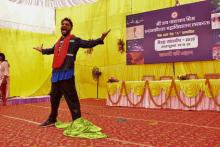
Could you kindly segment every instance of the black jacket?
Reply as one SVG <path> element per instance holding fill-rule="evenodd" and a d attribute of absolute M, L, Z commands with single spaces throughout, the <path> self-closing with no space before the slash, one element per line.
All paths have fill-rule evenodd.
<path fill-rule="evenodd" d="M 90 41 L 84 40 L 83 40 L 80 38 L 76 37 L 72 37 L 70 40 L 69 47 L 66 58 L 65 58 L 64 62 L 60 68 L 58 69 L 53 69 L 53 72 L 56 72 L 67 71 L 71 69 L 74 69 L 74 61 L 75 63 L 77 53 L 80 47 L 83 48 L 90 48 L 95 47 L 95 46 L 100 44 L 104 44 L 104 43 L 100 38 L 95 40 Z M 53 54 L 54 54 L 55 48 L 56 43 L 51 49 L 44 49 L 42 50 L 42 54 L 48 54 L 46 55 Z"/>

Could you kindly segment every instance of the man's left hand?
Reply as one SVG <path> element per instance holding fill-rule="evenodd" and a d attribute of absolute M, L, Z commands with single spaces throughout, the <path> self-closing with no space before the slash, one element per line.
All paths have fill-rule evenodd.
<path fill-rule="evenodd" d="M 111 30 L 111 28 L 109 31 L 102 33 L 101 40 L 105 40 L 104 39 Z"/>

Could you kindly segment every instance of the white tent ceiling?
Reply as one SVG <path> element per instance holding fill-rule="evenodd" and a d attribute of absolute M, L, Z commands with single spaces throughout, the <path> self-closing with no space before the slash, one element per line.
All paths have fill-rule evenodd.
<path fill-rule="evenodd" d="M 97 2 L 100 0 L 0 0 L 0 28 L 6 28 L 18 30 L 22 30 L 40 33 L 45 33 L 54 34 L 55 32 L 55 9 L 69 7 L 73 7 L 82 4 L 87 4 Z"/>
<path fill-rule="evenodd" d="M 71 7 L 76 6 L 80 4 L 86 4 L 93 3 L 98 1 L 100 0 L 8 0 L 8 1 L 18 4 L 32 5 L 35 6 L 42 6 L 54 9 L 62 8 L 67 7 Z"/>

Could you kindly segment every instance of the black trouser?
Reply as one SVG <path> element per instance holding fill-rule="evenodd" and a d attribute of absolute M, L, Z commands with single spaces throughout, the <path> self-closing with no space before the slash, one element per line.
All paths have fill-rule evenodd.
<path fill-rule="evenodd" d="M 73 121 L 81 117 L 81 114 L 80 105 L 77 93 L 75 86 L 75 78 L 74 76 L 70 79 L 64 80 L 56 82 L 52 82 L 52 88 L 50 96 L 51 96 L 51 113 L 49 117 L 49 120 L 52 121 L 56 121 L 56 118 L 58 114 L 58 108 L 63 94 L 65 98 L 69 108 L 72 115 L 72 119 Z"/>

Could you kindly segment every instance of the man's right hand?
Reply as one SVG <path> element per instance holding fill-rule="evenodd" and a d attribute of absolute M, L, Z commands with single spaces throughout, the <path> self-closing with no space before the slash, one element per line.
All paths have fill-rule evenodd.
<path fill-rule="evenodd" d="M 41 47 L 34 48 L 36 47 L 32 48 L 35 49 L 41 52 L 42 52 L 43 48 L 43 43 Z"/>

